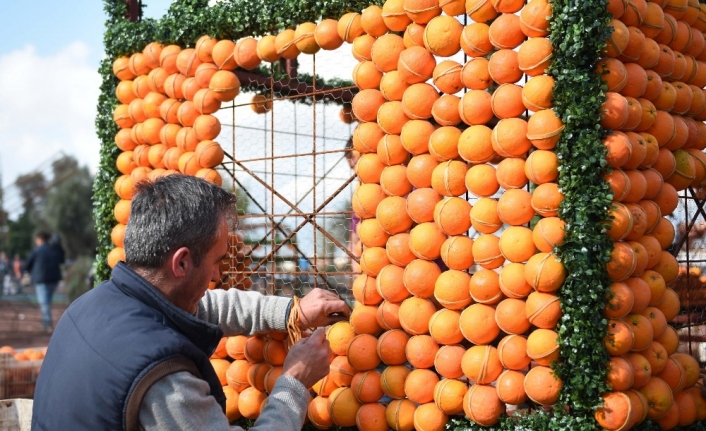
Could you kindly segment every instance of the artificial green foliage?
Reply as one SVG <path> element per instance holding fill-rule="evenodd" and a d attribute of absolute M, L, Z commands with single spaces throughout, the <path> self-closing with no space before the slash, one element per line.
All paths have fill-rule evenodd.
<path fill-rule="evenodd" d="M 343 14 L 352 11 L 360 11 L 372 4 L 383 4 L 382 0 L 225 0 L 208 7 L 208 0 L 175 0 L 161 20 L 147 19 L 131 23 L 127 18 L 127 8 L 125 0 L 104 0 L 104 9 L 107 16 L 104 36 L 105 56 L 99 69 L 102 79 L 96 122 L 96 129 L 101 143 L 99 168 L 94 185 L 94 216 L 99 243 L 97 261 L 96 284 L 110 277 L 110 269 L 106 262 L 106 257 L 113 246 L 109 235 L 115 223 L 112 210 L 118 199 L 112 187 L 118 174 L 115 164 L 119 151 L 113 140 L 119 128 L 114 123 L 112 113 L 118 102 L 115 96 L 115 91 L 118 81 L 112 72 L 112 63 L 116 58 L 142 51 L 147 44 L 153 41 L 185 47 L 194 46 L 199 37 L 206 34 L 222 39 L 236 40 L 243 37 L 276 34 L 285 28 L 295 28 L 297 24 L 309 21 L 315 22 L 325 18 L 339 19 Z M 273 69 L 266 65 L 253 72 L 278 79 L 285 76 L 276 65 Z M 334 87 L 352 86 L 351 81 L 337 80 L 324 80 L 316 76 L 316 83 Z M 301 73 L 296 79 L 301 82 L 313 83 L 315 77 Z M 241 91 L 255 91 L 263 89 L 242 82 Z M 298 102 L 312 103 L 311 97 L 297 99 Z"/>
<path fill-rule="evenodd" d="M 607 320 L 601 315 L 606 305 L 610 282 L 607 276 L 606 266 L 614 243 L 606 234 L 605 220 L 612 201 L 612 193 L 603 176 L 607 173 L 606 150 L 602 142 L 607 132 L 600 127 L 600 109 L 605 97 L 602 78 L 593 71 L 612 29 L 607 25 L 612 17 L 607 10 L 607 0 L 595 0 L 577 2 L 570 0 L 551 0 L 553 10 L 550 39 L 555 48 L 553 60 L 549 72 L 556 80 L 553 94 L 555 110 L 566 126 L 555 150 L 559 159 L 559 187 L 565 197 L 560 208 L 559 217 L 566 222 L 566 234 L 564 244 L 558 247 L 557 254 L 564 265 L 568 275 L 559 295 L 563 316 L 558 325 L 561 362 L 554 364 L 554 371 L 564 381 L 559 403 L 568 409 L 556 409 L 556 420 L 551 424 L 553 429 L 592 430 L 600 428 L 594 418 L 594 412 L 601 402 L 600 395 L 610 389 L 605 382 L 609 357 L 603 343 L 603 338 L 607 331 Z"/>

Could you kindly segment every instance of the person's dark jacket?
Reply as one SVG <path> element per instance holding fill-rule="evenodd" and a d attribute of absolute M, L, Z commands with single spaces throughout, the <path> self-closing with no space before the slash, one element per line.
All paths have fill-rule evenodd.
<path fill-rule="evenodd" d="M 45 243 L 33 250 L 26 263 L 25 270 L 29 272 L 34 283 L 58 283 L 62 278 L 60 265 L 64 263 L 64 253 L 62 248 L 50 245 Z"/>
<path fill-rule="evenodd" d="M 35 389 L 32 420 L 32 431 L 67 430 L 75 431 L 114 430 L 132 431 L 139 428 L 138 416 L 143 397 L 152 384 L 167 375 L 186 370 L 209 383 L 211 394 L 225 412 L 225 398 L 220 381 L 209 360 L 223 335 L 219 327 L 201 320 L 172 304 L 150 284 L 121 262 L 112 270 L 112 279 L 102 283 L 72 303 L 61 318 L 51 338 Z"/>

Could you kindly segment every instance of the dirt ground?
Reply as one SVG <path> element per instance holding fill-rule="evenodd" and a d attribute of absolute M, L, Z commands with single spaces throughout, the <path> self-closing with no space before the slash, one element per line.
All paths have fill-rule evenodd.
<path fill-rule="evenodd" d="M 40 309 L 38 305 L 22 298 L 13 298 L 10 301 L 3 297 L 0 301 L 0 345 L 9 345 L 16 349 L 40 347 L 45 347 L 48 345 L 50 334 L 44 333 L 42 329 Z M 64 304 L 54 304 L 52 308 L 52 314 L 55 324 L 68 306 Z"/>

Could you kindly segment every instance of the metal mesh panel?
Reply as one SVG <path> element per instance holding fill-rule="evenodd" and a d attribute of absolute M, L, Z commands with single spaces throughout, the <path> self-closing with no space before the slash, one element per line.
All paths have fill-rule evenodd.
<path fill-rule="evenodd" d="M 706 215 L 704 208 L 706 193 L 706 188 L 693 189 L 691 187 L 679 193 L 681 198 L 677 209 L 669 218 L 675 228 L 676 233 L 674 242 L 669 250 L 677 259 L 679 263 L 679 275 L 671 287 L 678 293 L 680 302 L 680 313 L 673 323 L 678 330 L 680 342 L 679 351 L 691 354 L 698 360 L 701 368 L 706 368 L 706 278 L 704 274 L 706 267 L 706 253 L 704 248 L 706 244 Z"/>
<path fill-rule="evenodd" d="M 352 224 L 351 197 L 354 190 L 354 172 L 346 155 L 353 157 L 352 150 L 346 147 L 353 130 L 348 105 L 357 89 L 351 85 L 326 84 L 350 78 L 339 74 L 352 70 L 349 47 L 345 46 L 335 51 L 322 51 L 312 56 L 302 55 L 296 60 L 283 60 L 272 65 L 269 77 L 237 70 L 243 89 L 233 102 L 215 114 L 221 120 L 222 128 L 218 141 L 227 153 L 221 171 L 223 186 L 236 192 L 239 199 L 239 225 L 231 234 L 232 253 L 229 260 L 222 265 L 224 286 L 256 290 L 266 294 L 283 295 L 305 295 L 311 288 L 318 287 L 334 290 L 347 300 L 352 300 L 350 289 L 359 252 L 355 252 Z"/>

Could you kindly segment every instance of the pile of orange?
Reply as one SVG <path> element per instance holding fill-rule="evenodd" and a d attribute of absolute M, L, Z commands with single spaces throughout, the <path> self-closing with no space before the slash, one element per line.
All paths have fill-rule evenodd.
<path fill-rule="evenodd" d="M 253 420 L 257 418 L 262 410 L 266 406 L 268 394 L 272 392 L 277 379 L 282 373 L 282 367 L 288 351 L 287 332 L 271 332 L 267 334 L 250 337 L 240 335 L 222 338 L 211 358 L 211 363 L 222 385 L 226 398 L 226 415 L 230 423 L 242 417 Z M 315 386 L 314 390 L 324 390 L 320 387 Z"/>
<path fill-rule="evenodd" d="M 609 214 L 608 235 L 616 242 L 606 269 L 613 283 L 605 316 L 610 319 L 605 344 L 610 356 L 608 382 L 614 391 L 604 395 L 605 408 L 596 411 L 596 418 L 601 426 L 610 430 L 629 428 L 647 418 L 657 421 L 664 430 L 706 419 L 706 405 L 695 385 L 698 379 L 698 363 L 691 356 L 676 352 L 680 342 L 676 332 L 668 323 L 680 313 L 680 297 L 672 288 L 682 272 L 675 257 L 666 250 L 674 241 L 675 229 L 667 218 L 678 206 L 678 192 L 691 186 L 699 187 L 705 179 L 706 117 L 706 52 L 703 41 L 706 24 L 698 18 L 705 13 L 698 6 L 683 2 L 648 3 L 633 0 L 626 9 L 617 2 L 611 2 L 613 33 L 608 41 L 605 56 L 597 66 L 608 88 L 607 99 L 603 107 L 601 125 L 612 132 L 605 141 L 608 152 L 608 164 L 614 169 L 606 178 L 614 193 L 614 205 Z"/>
<path fill-rule="evenodd" d="M 559 359 L 556 326 L 562 314 L 556 293 L 567 275 L 553 251 L 564 239 L 564 223 L 557 217 L 563 196 L 557 184 L 559 162 L 553 150 L 564 127 L 552 108 L 553 79 L 545 74 L 554 49 L 547 38 L 549 3 L 545 0 L 525 2 L 465 2 L 466 10 L 476 22 L 465 27 L 451 16 L 465 13 L 463 4 L 457 9 L 440 7 L 441 2 L 422 0 L 388 0 L 381 9 L 370 7 L 360 16 L 363 30 L 353 42 L 354 54 L 359 61 L 353 77 L 360 90 L 353 100 L 352 110 L 361 123 L 354 134 L 354 147 L 363 154 L 356 168 L 360 183 L 352 198 L 354 213 L 363 220 L 358 231 L 363 247 L 360 263 L 363 273 L 354 281 L 353 292 L 358 304 L 349 323 L 335 324 L 327 334 L 332 344 L 343 344 L 352 335 L 345 357 L 357 374 L 380 370 L 381 392 L 397 401 L 382 409 L 364 410 L 351 403 L 348 422 L 337 416 L 336 402 L 329 411 L 331 423 L 341 426 L 354 425 L 352 409 L 372 418 L 376 412 L 387 421 L 378 428 L 357 423 L 360 429 L 442 429 L 448 415 L 463 414 L 481 425 L 494 425 L 505 412 L 505 404 L 523 404 L 527 399 L 544 406 L 556 403 L 563 383 L 551 372 L 551 363 Z M 354 384 L 349 385 L 358 403 L 365 406 L 364 391 Z M 471 59 L 464 65 L 445 58 L 462 51 Z M 355 48 L 370 45 L 369 55 Z M 405 31 L 401 37 L 389 31 Z"/>
<path fill-rule="evenodd" d="M 317 396 L 309 403 L 308 420 L 318 429 L 356 426 L 361 430 L 442 430 L 451 415 L 463 414 L 484 427 L 497 423 L 507 406 L 531 401 L 544 407 L 557 402 L 563 384 L 551 371 L 552 362 L 560 360 L 555 328 L 562 314 L 557 293 L 567 275 L 554 250 L 565 239 L 560 207 L 564 195 L 558 185 L 559 160 L 553 151 L 565 126 L 552 108 L 554 79 L 545 73 L 554 52 L 548 37 L 551 6 L 547 0 L 492 2 L 488 1 L 388 0 L 382 5 L 317 23 L 306 23 L 280 33 L 234 43 L 202 37 L 193 50 L 153 44 L 134 56 L 117 60 L 114 69 L 120 81 L 115 119 L 121 129 L 115 140 L 122 152 L 118 164 L 116 219 L 124 226 L 129 216 L 129 201 L 135 182 L 176 170 L 203 176 L 223 159 L 215 140 L 221 127 L 210 115 L 239 92 L 232 70 L 337 48 L 346 41 L 359 62 L 351 75 L 359 89 L 344 117 L 359 121 L 352 144 L 362 154 L 355 170 L 361 183 L 352 197 L 352 209 L 360 219 L 361 273 L 352 286 L 356 302 L 350 321 L 331 326 L 326 334 L 334 352 L 329 375 L 312 387 Z M 706 180 L 706 92 L 705 12 L 685 0 L 658 2 L 610 2 L 612 34 L 597 69 L 609 87 L 600 125 L 613 131 L 605 141 L 611 173 L 606 178 L 616 198 L 606 222 L 607 234 L 616 241 L 607 271 L 614 282 L 605 315 L 610 321 L 605 346 L 612 356 L 605 405 L 595 416 L 605 429 L 625 429 L 649 417 L 666 428 L 706 418 L 706 403 L 695 388 L 699 364 L 677 351 L 678 336 L 668 324 L 679 312 L 679 296 L 667 286 L 679 277 L 678 263 L 666 250 L 674 239 L 674 229 L 666 217 L 676 209 L 679 191 Z M 226 343 L 254 343 L 262 355 L 215 359 L 214 367 L 225 375 L 239 414 L 256 418 L 277 368 L 263 351 L 275 339 L 232 337 Z M 463 64 L 447 59 L 462 51 L 470 60 Z M 454 17 L 467 13 L 473 23 L 464 26 Z M 266 100 L 257 100 L 252 108 L 267 111 Z M 113 238 L 119 248 L 121 227 Z M 115 262 L 122 249 L 110 253 Z M 382 405 L 383 395 L 394 401 Z"/>

